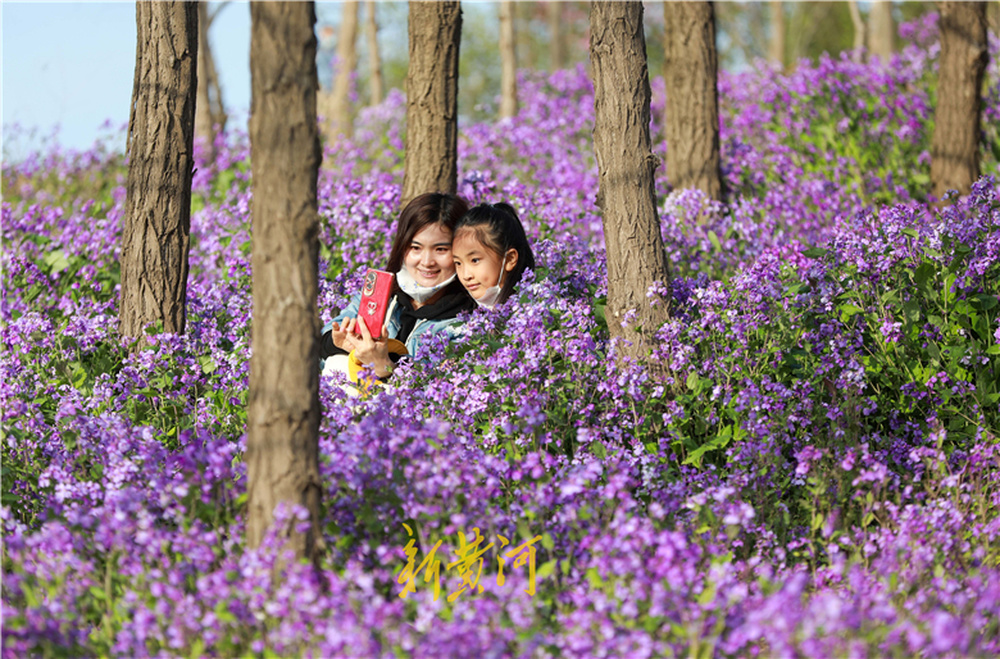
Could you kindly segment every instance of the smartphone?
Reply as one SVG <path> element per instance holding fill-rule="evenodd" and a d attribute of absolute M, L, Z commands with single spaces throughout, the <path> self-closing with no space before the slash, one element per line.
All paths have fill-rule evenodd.
<path fill-rule="evenodd" d="M 385 322 L 394 279 L 394 275 L 389 272 L 373 269 L 368 269 L 364 281 L 358 315 L 359 322 L 364 322 L 371 336 L 376 339 L 381 338 L 382 329 Z M 355 326 L 355 334 L 361 335 L 360 326 Z"/>

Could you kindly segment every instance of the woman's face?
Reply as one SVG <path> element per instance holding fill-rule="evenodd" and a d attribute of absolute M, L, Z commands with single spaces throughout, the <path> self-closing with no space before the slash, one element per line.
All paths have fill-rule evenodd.
<path fill-rule="evenodd" d="M 456 272 L 452 256 L 452 233 L 443 223 L 437 222 L 426 226 L 416 233 L 406 250 L 404 257 L 404 267 L 419 285 L 430 287 L 443 283 Z"/>

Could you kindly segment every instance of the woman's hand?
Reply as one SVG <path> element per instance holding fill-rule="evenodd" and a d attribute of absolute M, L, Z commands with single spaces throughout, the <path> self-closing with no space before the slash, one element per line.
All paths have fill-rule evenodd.
<path fill-rule="evenodd" d="M 348 322 L 352 319 L 346 319 L 340 323 L 333 321 L 330 332 L 333 343 L 337 348 L 344 350 L 350 350 L 345 345 L 345 339 L 349 331 L 347 328 Z"/>
<path fill-rule="evenodd" d="M 387 328 L 383 327 L 380 339 L 373 339 L 365 323 L 356 318 L 346 321 L 345 328 L 344 349 L 353 351 L 357 360 L 364 364 L 373 365 L 376 377 L 386 377 L 391 371 L 392 362 L 388 352 L 387 343 Z M 360 325 L 361 336 L 357 337 L 353 332 L 357 325 Z"/>

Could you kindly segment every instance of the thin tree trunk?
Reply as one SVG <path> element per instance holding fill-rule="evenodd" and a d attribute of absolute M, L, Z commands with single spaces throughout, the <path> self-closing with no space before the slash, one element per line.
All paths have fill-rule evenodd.
<path fill-rule="evenodd" d="M 407 109 L 407 132 L 404 176 L 401 207 L 418 195 L 429 192 L 455 193 L 457 189 L 457 122 L 458 70 L 462 17 L 460 3 L 456 1 L 438 2 L 411 1 L 409 5 L 409 65 L 406 81 Z"/>
<path fill-rule="evenodd" d="M 937 105 L 935 111 L 935 126 L 932 144 L 931 178 L 934 197 L 941 199 L 948 190 L 956 190 L 966 195 L 980 175 L 979 144 L 982 103 L 981 98 L 982 83 L 988 60 L 986 29 L 986 2 L 938 2 L 941 46 Z"/>
<path fill-rule="evenodd" d="M 366 31 L 369 59 L 371 100 L 370 105 L 379 105 L 384 97 L 382 69 L 377 36 L 378 27 L 376 17 L 376 0 L 367 0 Z"/>
<path fill-rule="evenodd" d="M 854 30 L 853 48 L 852 59 L 856 62 L 862 61 L 863 55 L 863 51 L 866 41 L 866 26 L 858 6 L 857 0 L 848 0 L 848 6 Z"/>
<path fill-rule="evenodd" d="M 566 67 L 565 55 L 564 32 L 562 22 L 562 2 L 549 2 L 547 5 L 547 14 L 550 42 L 549 46 L 551 62 L 550 66 L 551 70 L 560 70 Z"/>
<path fill-rule="evenodd" d="M 199 25 L 198 68 L 198 97 L 196 105 L 195 140 L 201 142 L 203 148 L 207 149 L 209 162 L 214 163 L 216 156 L 215 140 L 218 132 L 224 131 L 227 118 L 222 100 L 221 87 L 215 65 L 209 34 L 210 29 L 218 10 L 210 14 L 207 2 L 198 2 Z"/>
<path fill-rule="evenodd" d="M 666 41 L 664 76 L 666 85 L 666 116 L 664 124 L 667 141 L 667 178 L 673 188 L 697 188 L 713 199 L 720 200 L 722 196 L 719 145 L 717 78 L 717 56 L 715 38 L 714 8 L 710 2 L 666 2 L 664 6 Z"/>
<path fill-rule="evenodd" d="M 310 530 L 304 534 L 295 530 L 296 520 L 279 530 L 298 557 L 316 558 L 321 543 L 319 525 L 320 487 L 318 463 L 319 402 L 318 398 L 319 324 L 317 305 L 318 281 L 318 245 L 317 176 L 321 157 L 316 112 L 317 76 L 316 65 L 315 10 L 312 2 L 251 2 L 251 75 L 252 93 L 250 129 L 253 192 L 252 226 L 253 311 L 246 460 L 248 478 L 247 545 L 258 547 L 272 523 L 278 504 L 303 506 L 309 513 Z"/>
<path fill-rule="evenodd" d="M 166 332 L 181 333 L 185 331 L 194 127 L 197 88 L 198 10 L 194 3 L 154 2 L 136 2 L 137 43 L 133 90 L 127 146 L 128 166 L 121 258 L 120 334 L 133 339 L 142 336 L 145 325 L 160 321 Z"/>
<path fill-rule="evenodd" d="M 350 97 L 351 79 L 357 67 L 356 38 L 357 40 L 359 4 L 356 0 L 349 0 L 342 5 L 342 14 L 337 46 L 337 69 L 332 88 L 331 99 L 330 135 L 334 139 L 340 136 L 351 136 L 353 132 Z"/>
<path fill-rule="evenodd" d="M 590 13 L 590 51 L 593 68 L 595 95 L 594 147 L 599 169 L 598 205 L 602 210 L 608 265 L 608 295 L 607 314 L 609 330 L 613 339 L 620 339 L 618 358 L 646 361 L 655 344 L 654 333 L 669 316 L 665 304 L 651 306 L 646 292 L 654 282 L 668 283 L 668 271 L 657 212 L 653 176 L 658 160 L 652 153 L 649 133 L 650 113 L 650 93 L 643 27 L 642 2 L 593 2 Z"/>
<path fill-rule="evenodd" d="M 518 112 L 516 75 L 517 61 L 516 56 L 513 3 L 511 0 L 501 0 L 499 8 L 501 69 L 501 93 L 500 118 L 513 118 Z"/>
<path fill-rule="evenodd" d="M 894 49 L 895 26 L 892 16 L 892 3 L 888 0 L 873 0 L 870 6 L 869 21 L 869 29 L 867 35 L 869 56 L 878 58 L 887 63 L 891 57 Z"/>
<path fill-rule="evenodd" d="M 770 38 L 768 44 L 770 60 L 777 63 L 783 69 L 786 64 L 785 54 L 786 48 L 785 37 L 786 29 L 783 2 L 776 0 L 769 0 L 770 15 L 771 21 L 771 29 Z"/>

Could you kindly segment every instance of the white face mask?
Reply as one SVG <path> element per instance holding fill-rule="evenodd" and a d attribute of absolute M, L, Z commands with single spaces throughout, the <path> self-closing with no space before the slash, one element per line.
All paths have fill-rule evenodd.
<path fill-rule="evenodd" d="M 502 266 L 497 284 L 488 288 L 480 298 L 475 300 L 478 306 L 487 308 L 492 310 L 496 304 L 500 295 L 504 271 Z"/>
<path fill-rule="evenodd" d="M 444 281 L 434 286 L 423 286 L 418 283 L 404 266 L 401 270 L 396 273 L 396 277 L 397 283 L 402 291 L 408 295 L 415 301 L 421 305 L 456 279 L 456 273 Z"/>

